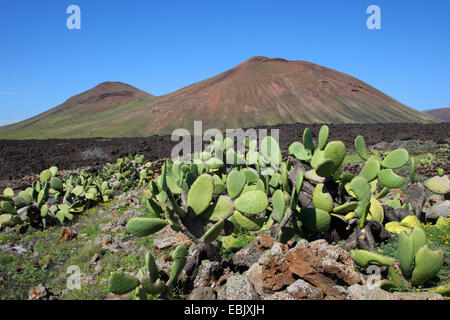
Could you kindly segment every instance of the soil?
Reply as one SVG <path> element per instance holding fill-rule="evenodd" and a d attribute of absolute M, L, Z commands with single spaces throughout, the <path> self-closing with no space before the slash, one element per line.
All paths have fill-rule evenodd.
<path fill-rule="evenodd" d="M 143 138 L 118 138 L 110 139 L 100 138 L 78 139 L 20 140 L 0 140 L 0 191 L 7 186 L 15 188 L 22 188 L 30 183 L 34 177 L 42 171 L 55 165 L 61 170 L 67 170 L 79 168 L 87 168 L 91 170 L 100 169 L 105 163 L 114 162 L 117 158 L 136 153 L 145 155 L 145 159 L 153 161 L 169 157 L 173 148 L 179 141 L 171 141 L 171 135 L 153 136 Z M 383 142 L 391 142 L 395 140 L 431 140 L 439 144 L 448 143 L 450 135 L 450 123 L 432 124 L 327 124 L 330 130 L 329 141 L 336 140 L 342 140 L 348 149 L 353 149 L 354 138 L 358 135 L 363 135 L 368 146 Z M 303 132 L 306 127 L 310 128 L 314 137 L 317 137 L 321 124 L 291 124 L 256 128 L 280 129 L 280 146 L 285 156 L 290 144 L 295 141 L 301 141 Z M 104 157 L 95 159 L 83 159 L 83 152 L 95 147 L 100 148 L 103 152 Z"/>

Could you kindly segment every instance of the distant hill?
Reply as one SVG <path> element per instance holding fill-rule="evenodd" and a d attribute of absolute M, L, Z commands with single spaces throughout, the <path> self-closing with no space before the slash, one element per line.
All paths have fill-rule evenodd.
<path fill-rule="evenodd" d="M 1 128 L 0 138 L 51 138 L 144 136 L 170 133 L 177 128 L 192 129 L 194 120 L 203 120 L 203 128 L 239 128 L 297 122 L 346 123 L 413 122 L 420 123 L 439 122 L 435 118 L 408 107 L 355 78 L 334 70 L 304 61 L 290 61 L 278 58 L 254 57 L 231 69 L 211 78 L 204 80 L 163 96 L 156 97 L 125 84 L 117 82 L 105 82 L 92 89 L 75 96 L 59 106 L 27 120 Z"/>
<path fill-rule="evenodd" d="M 154 96 L 129 85 L 119 82 L 104 82 L 91 89 L 72 97 L 62 104 L 36 116 L 18 123 L 2 127 L 0 133 L 0 138 L 26 139 L 31 138 L 67 138 L 129 136 L 138 136 L 142 135 L 139 131 L 146 121 L 142 119 L 135 119 L 131 111 L 140 106 L 148 106 L 155 100 Z"/>
<path fill-rule="evenodd" d="M 439 109 L 434 109 L 423 111 L 423 112 L 436 118 L 447 122 L 450 122 L 450 108 L 437 108 Z"/>

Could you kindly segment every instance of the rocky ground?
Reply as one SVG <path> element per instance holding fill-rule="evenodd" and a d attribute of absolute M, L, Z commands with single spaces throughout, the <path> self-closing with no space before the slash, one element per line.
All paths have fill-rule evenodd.
<path fill-rule="evenodd" d="M 191 246 L 192 242 L 182 232 L 175 232 L 168 227 L 149 237 L 137 238 L 127 232 L 125 228 L 126 223 L 131 217 L 148 215 L 146 209 L 141 204 L 142 188 L 116 196 L 110 203 L 91 208 L 64 227 L 53 227 L 40 231 L 31 228 L 21 235 L 15 229 L 6 227 L 0 233 L 0 296 L 2 300 L 15 299 L 45 300 L 50 299 L 131 299 L 129 294 L 120 296 L 109 293 L 107 289 L 107 280 L 112 271 L 122 271 L 134 276 L 143 264 L 145 252 L 150 251 L 157 257 L 156 261 L 164 279 L 168 279 L 172 262 L 171 249 L 180 245 L 191 248 L 188 261 L 177 285 L 170 292 L 169 299 L 210 300 L 234 300 L 239 299 L 262 300 L 291 300 L 304 299 L 363 300 L 367 299 L 386 300 L 441 300 L 442 296 L 431 293 L 391 293 L 378 289 L 370 289 L 368 283 L 370 275 L 356 266 L 350 256 L 349 250 L 355 247 L 355 239 L 350 237 L 348 241 L 339 241 L 337 237 L 310 241 L 298 239 L 282 244 L 263 234 L 246 235 L 242 234 L 222 238 L 222 250 L 211 245 Z M 418 184 L 413 188 L 392 190 L 386 199 L 410 200 L 414 210 L 417 205 L 429 221 L 434 221 L 440 216 L 446 217 L 450 212 L 450 200 L 447 195 L 432 194 L 422 185 L 441 168 L 449 175 L 448 151 L 444 152 L 445 140 L 440 143 L 430 140 L 391 141 L 370 144 L 370 149 L 385 151 L 401 147 L 406 148 L 416 161 Z M 424 225 L 431 247 L 444 250 L 446 258 L 444 268 L 433 281 L 434 285 L 450 283 L 450 269 L 449 230 L 439 230 L 432 225 Z M 393 236 L 377 245 L 378 252 L 396 257 L 396 240 Z M 356 174 L 361 169 L 361 160 L 350 152 L 345 161 L 344 167 Z M 384 207 L 387 218 L 394 220 L 411 213 Z M 157 172 L 162 161 L 153 162 L 154 168 Z M 63 175 L 72 171 L 61 171 Z"/>

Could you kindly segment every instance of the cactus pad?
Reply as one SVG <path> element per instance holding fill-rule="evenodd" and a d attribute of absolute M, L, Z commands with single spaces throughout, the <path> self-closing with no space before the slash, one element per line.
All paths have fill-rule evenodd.
<path fill-rule="evenodd" d="M 248 231 L 255 231 L 260 230 L 264 223 L 264 218 L 250 218 L 245 216 L 241 213 L 239 211 L 235 211 L 232 217 L 235 222 L 244 229 Z"/>
<path fill-rule="evenodd" d="M 324 184 L 318 184 L 315 189 L 313 193 L 313 203 L 315 208 L 321 209 L 327 212 L 331 212 L 333 209 L 333 199 L 331 195 Z"/>
<path fill-rule="evenodd" d="M 399 148 L 389 153 L 386 157 L 382 162 L 382 166 L 385 168 L 391 169 L 395 169 L 399 168 L 403 166 L 408 162 L 409 156 L 408 151 L 402 148 Z"/>
<path fill-rule="evenodd" d="M 129 220 L 126 226 L 127 230 L 134 235 L 138 237 L 141 237 L 153 234 L 159 231 L 164 228 L 167 224 L 165 220 L 156 218 L 148 218 L 136 217 L 138 218 L 133 218 Z"/>
<path fill-rule="evenodd" d="M 316 208 L 301 208 L 299 215 L 299 218 L 303 225 L 313 232 L 324 232 L 328 230 L 331 222 L 331 217 L 329 213 L 323 210 Z"/>
<path fill-rule="evenodd" d="M 415 257 L 415 267 L 413 271 L 411 280 L 413 285 L 418 285 L 423 284 L 434 277 L 441 268 L 444 262 L 444 255 L 442 250 L 437 250 L 435 251 L 431 250 L 425 245 L 420 248 L 417 253 Z"/>
<path fill-rule="evenodd" d="M 319 150 L 323 150 L 325 147 L 328 137 L 329 133 L 329 129 L 328 126 L 324 125 L 320 128 L 319 132 L 318 143 L 318 148 Z"/>
<path fill-rule="evenodd" d="M 362 169 L 359 174 L 360 177 L 364 177 L 369 182 L 375 179 L 378 175 L 378 173 L 380 169 L 380 165 L 379 161 L 375 158 L 369 158 Z"/>
<path fill-rule="evenodd" d="M 233 199 L 234 198 L 238 196 L 242 191 L 245 185 L 247 180 L 245 174 L 242 173 L 236 170 L 234 170 L 230 172 L 230 173 L 227 177 L 227 184 L 226 186 L 229 197 Z"/>
<path fill-rule="evenodd" d="M 346 155 L 346 151 L 344 143 L 341 141 L 333 141 L 329 143 L 328 143 L 324 150 L 324 158 L 328 158 L 332 160 L 334 163 L 334 171 L 335 171 L 339 168 L 343 161 Z"/>
<path fill-rule="evenodd" d="M 140 282 L 139 280 L 131 276 L 125 274 L 121 272 L 112 272 L 109 278 L 108 283 L 108 289 L 111 293 L 122 295 L 120 294 L 125 294 L 134 290 L 139 286 Z"/>
<path fill-rule="evenodd" d="M 214 190 L 213 178 L 207 174 L 203 174 L 198 177 L 192 185 L 188 193 L 187 200 L 188 211 L 193 215 L 198 216 L 205 211 L 208 207 L 212 199 Z"/>
<path fill-rule="evenodd" d="M 263 191 L 259 190 L 253 190 L 242 194 L 241 196 L 234 201 L 234 205 L 237 210 L 245 214 L 250 215 L 258 214 L 267 209 L 268 203 L 267 195 Z"/>
<path fill-rule="evenodd" d="M 284 216 L 285 212 L 285 197 L 283 192 L 281 189 L 277 189 L 272 196 L 272 204 L 273 210 L 272 215 L 273 219 L 277 222 L 281 222 Z"/>
<path fill-rule="evenodd" d="M 358 154 L 363 160 L 367 160 L 368 158 L 368 156 L 366 144 L 364 138 L 360 135 L 355 138 L 354 143 L 355 149 Z"/>
<path fill-rule="evenodd" d="M 400 176 L 394 173 L 392 169 L 384 169 L 379 171 L 378 176 L 378 180 L 379 182 L 382 186 L 390 189 L 397 188 L 401 187 L 403 184 L 403 178 Z"/>

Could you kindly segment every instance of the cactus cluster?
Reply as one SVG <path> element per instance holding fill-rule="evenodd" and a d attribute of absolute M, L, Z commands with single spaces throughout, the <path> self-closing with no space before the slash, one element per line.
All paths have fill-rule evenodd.
<path fill-rule="evenodd" d="M 39 180 L 33 181 L 32 185 L 24 190 L 16 192 L 10 188 L 6 188 L 0 196 L 0 224 L 6 226 L 21 225 L 21 230 L 25 230 L 29 226 L 42 229 L 48 226 L 72 220 L 75 214 L 80 214 L 86 209 L 98 203 L 108 202 L 116 190 L 125 191 L 131 188 L 148 183 L 153 172 L 150 170 L 151 162 L 144 163 L 144 155 L 130 156 L 117 159 L 117 163 L 105 166 L 96 176 L 83 170 L 67 177 L 58 176 L 58 168 L 54 166 L 41 172 L 39 176 Z"/>
<path fill-rule="evenodd" d="M 399 233 L 398 246 L 399 260 L 364 250 L 351 250 L 352 257 L 357 264 L 362 267 L 366 267 L 370 265 L 379 265 L 388 267 L 388 279 L 380 281 L 380 287 L 387 290 L 410 291 L 414 287 L 423 285 L 437 274 L 443 265 L 444 261 L 444 255 L 442 250 L 430 250 L 426 244 L 426 236 L 424 231 L 419 227 L 414 227 L 411 232 L 403 231 Z"/>
<path fill-rule="evenodd" d="M 139 269 L 136 277 L 120 272 L 112 272 L 109 277 L 108 282 L 108 290 L 113 293 L 121 295 L 133 292 L 136 300 L 147 300 L 151 296 L 166 296 L 176 282 L 186 263 L 188 256 L 188 252 L 186 248 L 182 246 L 178 246 L 172 253 L 172 257 L 173 263 L 170 272 L 169 280 L 165 281 L 161 279 L 161 274 L 158 269 L 153 256 L 150 252 L 147 252 L 145 256 L 145 266 Z"/>

